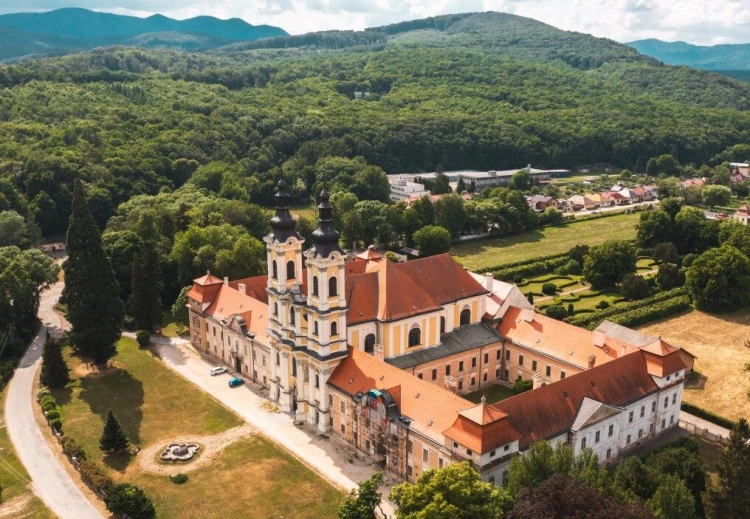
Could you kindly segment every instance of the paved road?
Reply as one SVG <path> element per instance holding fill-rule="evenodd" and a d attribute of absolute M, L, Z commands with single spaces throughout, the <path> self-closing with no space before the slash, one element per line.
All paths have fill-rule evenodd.
<path fill-rule="evenodd" d="M 370 476 L 376 469 L 355 459 L 355 463 L 350 463 L 350 451 L 331 439 L 326 440 L 318 438 L 318 433 L 309 433 L 295 426 L 291 417 L 286 414 L 267 411 L 260 406 L 267 400 L 255 393 L 247 385 L 229 389 L 227 382 L 232 375 L 226 374 L 212 377 L 209 373 L 210 368 L 214 366 L 201 356 L 185 340 L 177 339 L 170 342 L 156 337 L 152 346 L 166 365 L 235 412 L 266 435 L 331 482 L 345 489 L 354 488 L 358 482 Z M 385 499 L 391 488 L 385 485 L 381 490 L 384 496 L 383 511 L 390 516 L 394 516 L 394 506 Z"/>
<path fill-rule="evenodd" d="M 683 421 L 691 424 L 702 430 L 706 430 L 710 433 L 723 438 L 729 438 L 730 434 L 730 430 L 681 410 L 679 418 Z"/>
<path fill-rule="evenodd" d="M 43 325 L 38 334 L 22 359 L 9 385 L 5 409 L 5 418 L 8 432 L 18 456 L 31 477 L 35 494 L 61 519 L 103 519 L 103 516 L 86 497 L 60 463 L 53 453 L 34 416 L 34 397 L 32 393 L 37 371 L 41 363 L 41 353 L 48 326 L 53 334 L 67 328 L 67 322 L 53 311 L 54 306 L 59 298 L 64 284 L 58 283 L 42 294 L 39 313 Z"/>

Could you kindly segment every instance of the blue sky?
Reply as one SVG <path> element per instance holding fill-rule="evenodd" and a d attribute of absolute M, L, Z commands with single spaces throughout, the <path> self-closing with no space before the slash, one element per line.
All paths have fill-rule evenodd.
<path fill-rule="evenodd" d="M 200 15 L 211 15 L 223 18 L 238 17 L 254 24 L 266 23 L 279 26 L 294 34 L 330 29 L 355 29 L 442 14 L 494 10 L 531 17 L 563 29 L 583 32 L 622 41 L 650 38 L 658 38 L 671 41 L 680 40 L 698 44 L 739 43 L 750 42 L 750 0 L 373 0 L 75 0 L 0 0 L 0 12 L 36 11 L 75 6 L 116 13 L 147 16 L 158 12 L 179 19 Z"/>

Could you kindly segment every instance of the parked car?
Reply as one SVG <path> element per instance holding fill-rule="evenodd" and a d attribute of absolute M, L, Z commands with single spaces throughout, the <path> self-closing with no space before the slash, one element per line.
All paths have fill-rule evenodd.
<path fill-rule="evenodd" d="M 244 384 L 245 383 L 244 379 L 235 377 L 229 380 L 228 385 L 231 388 L 239 386 Z"/>
<path fill-rule="evenodd" d="M 211 376 L 215 376 L 224 373 L 225 373 L 229 370 L 224 366 L 218 366 L 210 369 L 210 374 Z"/>

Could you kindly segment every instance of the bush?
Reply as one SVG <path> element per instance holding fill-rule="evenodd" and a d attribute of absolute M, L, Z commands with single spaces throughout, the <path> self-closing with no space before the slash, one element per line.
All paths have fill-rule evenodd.
<path fill-rule="evenodd" d="M 557 287 L 554 283 L 548 282 L 543 284 L 542 289 L 542 293 L 546 295 L 552 295 L 556 293 L 557 291 Z"/>
<path fill-rule="evenodd" d="M 575 312 L 573 303 L 569 303 L 567 309 L 567 314 L 572 316 L 574 313 Z"/>
<path fill-rule="evenodd" d="M 623 278 L 621 284 L 622 292 L 626 299 L 633 300 L 640 300 L 650 296 L 650 287 L 648 281 L 641 276 L 633 273 L 628 273 Z"/>
<path fill-rule="evenodd" d="M 46 395 L 41 399 L 40 403 L 42 407 L 45 407 L 45 405 L 52 404 L 52 409 L 56 408 L 56 401 L 54 397 L 50 395 Z"/>
<path fill-rule="evenodd" d="M 37 399 L 40 403 L 43 398 L 47 396 L 51 396 L 50 390 L 45 387 L 41 387 L 37 390 L 36 395 Z"/>
<path fill-rule="evenodd" d="M 682 402 L 681 409 L 686 412 L 720 426 L 731 430 L 736 426 L 736 422 L 733 421 L 704 409 L 686 402 Z"/>
<path fill-rule="evenodd" d="M 533 380 L 524 380 L 519 379 L 515 383 L 513 387 L 513 394 L 516 395 L 532 389 L 533 387 Z"/>
<path fill-rule="evenodd" d="M 531 259 L 517 261 L 513 262 L 505 263 L 483 268 L 476 271 L 478 273 L 484 273 L 499 270 L 504 270 L 541 262 L 557 260 L 561 258 L 568 258 L 569 252 L 561 253 L 538 257 Z"/>
<path fill-rule="evenodd" d="M 45 412 L 45 415 L 48 420 L 60 419 L 60 414 L 58 410 L 54 409 L 53 410 Z"/>
<path fill-rule="evenodd" d="M 609 302 L 605 300 L 601 300 L 596 306 L 596 308 L 601 309 L 606 309 L 610 307 L 610 303 Z"/>
<path fill-rule="evenodd" d="M 617 315 L 610 317 L 611 321 L 626 327 L 634 327 L 659 319 L 671 316 L 681 312 L 691 307 L 691 301 L 689 296 L 686 295 L 671 299 Z"/>
<path fill-rule="evenodd" d="M 64 436 L 62 440 L 62 446 L 63 450 L 67 455 L 71 457 L 75 457 L 79 462 L 86 460 L 86 455 L 83 449 L 73 438 L 68 436 Z"/>
<path fill-rule="evenodd" d="M 114 485 L 113 481 L 96 462 L 89 460 L 83 460 L 79 466 L 79 471 L 83 477 L 89 481 L 94 487 L 107 493 L 111 490 Z"/>
<path fill-rule="evenodd" d="M 178 474 L 170 478 L 171 481 L 176 484 L 183 484 L 189 480 L 188 475 L 181 473 Z"/>
<path fill-rule="evenodd" d="M 659 287 L 665 290 L 669 290 L 684 285 L 685 281 L 685 273 L 675 265 L 668 263 L 664 263 L 659 266 L 655 281 L 658 282 Z"/>
<path fill-rule="evenodd" d="M 58 432 L 62 432 L 63 423 L 62 422 L 58 417 L 57 419 L 51 420 L 50 421 L 50 425 L 54 430 Z"/>
<path fill-rule="evenodd" d="M 151 337 L 150 331 L 146 330 L 139 330 L 136 334 L 136 339 L 138 343 L 141 348 L 145 348 L 149 345 Z"/>
<path fill-rule="evenodd" d="M 550 317 L 558 320 L 562 320 L 566 318 L 568 314 L 566 310 L 563 306 L 558 304 L 550 305 L 546 310 L 546 315 Z"/>
<path fill-rule="evenodd" d="M 566 322 L 582 327 L 586 327 L 590 329 L 594 328 L 605 319 L 609 319 L 617 315 L 623 314 L 658 303 L 678 298 L 685 295 L 685 290 L 682 288 L 675 289 L 661 292 L 643 300 L 620 304 L 594 312 L 566 319 Z"/>
<path fill-rule="evenodd" d="M 110 489 L 104 500 L 108 510 L 117 514 L 126 514 L 132 519 L 150 519 L 156 516 L 155 509 L 150 499 L 141 488 L 134 485 L 125 483 L 116 485 Z"/>
<path fill-rule="evenodd" d="M 686 268 L 690 267 L 698 256 L 696 254 L 692 253 L 687 253 L 682 259 L 682 266 Z"/>
<path fill-rule="evenodd" d="M 636 249 L 636 254 L 638 258 L 642 258 L 646 257 L 651 258 L 653 253 L 653 249 L 645 248 L 640 248 Z"/>
<path fill-rule="evenodd" d="M 577 275 L 581 274 L 582 270 L 581 264 L 575 259 L 570 259 L 566 264 L 564 268 L 566 273 L 569 274 Z"/>

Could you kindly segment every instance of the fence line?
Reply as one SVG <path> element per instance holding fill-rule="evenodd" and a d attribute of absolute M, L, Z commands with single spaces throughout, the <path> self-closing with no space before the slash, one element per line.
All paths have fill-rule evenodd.
<path fill-rule="evenodd" d="M 728 442 L 728 438 L 720 434 L 713 433 L 707 428 L 701 427 L 691 422 L 680 419 L 679 422 L 679 427 L 685 429 L 689 433 L 701 437 L 710 441 L 724 443 Z"/>

